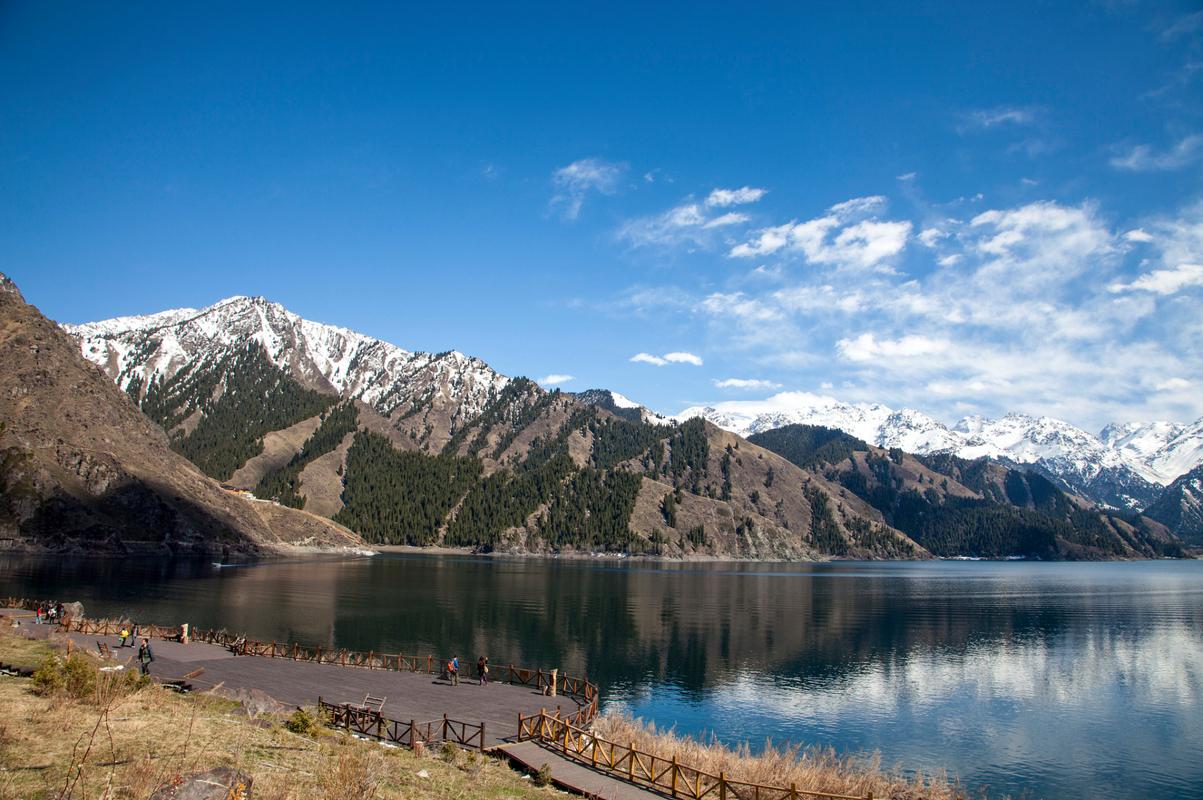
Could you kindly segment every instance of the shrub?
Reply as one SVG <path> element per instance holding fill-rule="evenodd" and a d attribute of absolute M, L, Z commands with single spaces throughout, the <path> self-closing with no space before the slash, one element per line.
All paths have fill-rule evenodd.
<path fill-rule="evenodd" d="M 297 708 L 284 724 L 286 729 L 296 734 L 316 738 L 324 733 L 322 721 L 319 715 L 302 708 Z"/>
<path fill-rule="evenodd" d="M 538 786 L 549 786 L 552 782 L 551 768 L 549 764 L 545 763 L 541 765 L 534 778 L 534 783 Z"/>

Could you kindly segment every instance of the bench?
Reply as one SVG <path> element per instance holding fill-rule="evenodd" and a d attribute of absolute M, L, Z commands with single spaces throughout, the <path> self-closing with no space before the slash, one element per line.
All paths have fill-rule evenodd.
<path fill-rule="evenodd" d="M 385 697 L 376 697 L 370 694 L 366 694 L 363 702 L 352 707 L 357 710 L 362 711 L 370 711 L 380 715 L 386 699 Z"/>

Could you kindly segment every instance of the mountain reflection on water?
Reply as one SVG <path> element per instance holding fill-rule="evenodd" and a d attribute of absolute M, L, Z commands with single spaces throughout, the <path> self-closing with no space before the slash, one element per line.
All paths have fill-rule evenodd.
<path fill-rule="evenodd" d="M 793 740 L 851 750 L 879 750 L 885 761 L 927 771 L 946 767 L 970 787 L 1035 797 L 1143 797 L 1170 792 L 1203 798 L 1203 562 L 1092 564 L 968 563 L 686 564 L 591 562 L 419 555 L 388 555 L 357 559 L 312 559 L 216 570 L 210 563 L 0 557 L 0 593 L 83 600 L 90 615 L 128 614 L 153 621 L 228 628 L 260 638 L 387 652 L 489 655 L 493 662 L 551 666 L 598 681 L 606 704 L 690 733 L 714 732 L 729 741 Z"/>

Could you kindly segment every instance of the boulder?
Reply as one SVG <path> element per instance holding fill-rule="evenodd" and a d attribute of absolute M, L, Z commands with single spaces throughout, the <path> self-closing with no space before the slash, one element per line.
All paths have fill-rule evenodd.
<path fill-rule="evenodd" d="M 224 767 L 220 767 L 183 778 L 178 782 L 158 790 L 150 796 L 150 800 L 251 800 L 253 779 L 247 773 Z"/>

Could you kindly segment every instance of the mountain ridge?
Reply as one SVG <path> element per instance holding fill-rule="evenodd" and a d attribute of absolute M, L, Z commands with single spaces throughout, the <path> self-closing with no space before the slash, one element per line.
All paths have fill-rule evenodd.
<path fill-rule="evenodd" d="M 67 327 L 85 356 L 101 367 L 169 433 L 172 444 L 212 475 L 288 506 L 318 509 L 377 541 L 452 544 L 520 552 L 591 548 L 676 555 L 702 554 L 755 557 L 924 557 L 927 549 L 889 523 L 897 509 L 848 492 L 836 464 L 799 467 L 731 432 L 730 428 L 777 428 L 800 415 L 864 432 L 887 445 L 881 452 L 906 452 L 908 476 L 930 469 L 913 457 L 980 450 L 997 464 L 1044 472 L 1068 495 L 1058 508 L 1062 518 L 1089 504 L 1073 496 L 1104 496 L 1130 508 L 1139 491 L 1153 492 L 1100 443 L 1090 451 L 1091 435 L 1053 419 L 1010 415 L 999 420 L 967 418 L 951 429 L 921 412 L 872 404 L 847 404 L 813 395 L 809 406 L 753 416 L 724 415 L 714 408 L 692 409 L 674 419 L 661 416 L 611 390 L 547 391 L 527 379 L 502 376 L 483 362 L 458 353 L 418 354 L 343 328 L 311 322 L 264 298 L 234 297 L 200 310 L 184 309 Z M 1155 552 L 1145 547 L 1076 545 L 1073 521 L 1060 540 L 1073 546 L 1040 549 L 1047 557 L 1145 556 Z M 1009 506 L 1018 502 L 1006 491 L 987 496 L 953 485 L 952 496 Z M 868 461 L 854 471 L 872 477 Z M 995 511 L 1009 520 L 1019 512 Z"/>
<path fill-rule="evenodd" d="M 1112 507 L 1135 509 L 1150 504 L 1177 475 L 1168 474 L 1181 466 L 1188 470 L 1203 460 L 1203 418 L 1187 426 L 1170 423 L 1112 423 L 1099 437 L 1055 418 L 1013 413 L 998 418 L 966 417 L 950 427 L 915 409 L 895 410 L 881 404 L 847 403 L 825 396 L 799 392 L 779 394 L 762 403 L 740 402 L 686 408 L 675 420 L 701 416 L 731 431 L 747 436 L 791 424 L 815 424 L 842 430 L 878 447 L 898 447 L 917 454 L 953 453 L 965 458 L 987 457 L 1005 463 L 1039 469 L 1065 488 Z M 1150 448 L 1147 430 L 1163 428 L 1173 433 Z"/>

